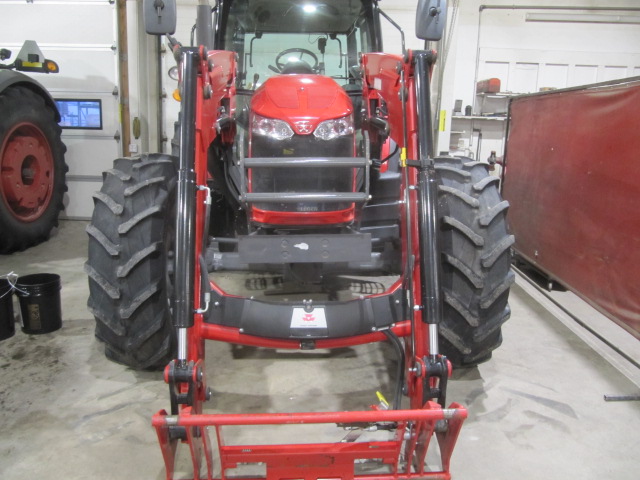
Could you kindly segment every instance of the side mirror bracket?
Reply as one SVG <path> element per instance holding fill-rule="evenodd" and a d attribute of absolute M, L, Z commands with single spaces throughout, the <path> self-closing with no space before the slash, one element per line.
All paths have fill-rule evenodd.
<path fill-rule="evenodd" d="M 143 0 L 143 13 L 145 29 L 148 34 L 155 35 L 159 35 L 174 34 L 176 27 L 176 0 Z"/>

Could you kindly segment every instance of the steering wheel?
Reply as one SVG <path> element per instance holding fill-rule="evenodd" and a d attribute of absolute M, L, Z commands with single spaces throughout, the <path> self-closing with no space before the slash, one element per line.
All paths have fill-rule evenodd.
<path fill-rule="evenodd" d="M 312 70 L 316 71 L 318 66 L 318 57 L 311 51 L 307 49 L 301 48 L 291 48 L 283 51 L 278 54 L 275 60 L 276 66 L 279 71 L 282 71 L 286 64 L 287 63 L 281 61 L 282 58 L 293 53 L 300 53 L 299 59 L 302 60 L 303 55 L 309 55 L 313 60 Z"/>

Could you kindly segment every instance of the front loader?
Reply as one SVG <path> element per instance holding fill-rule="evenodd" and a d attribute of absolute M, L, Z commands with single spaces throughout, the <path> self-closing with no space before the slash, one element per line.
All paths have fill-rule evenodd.
<path fill-rule="evenodd" d="M 95 197 L 94 217 L 89 227 L 89 308 L 96 317 L 96 336 L 105 343 L 107 357 L 137 369 L 164 366 L 171 408 L 152 417 L 165 461 L 167 478 L 174 478 L 176 451 L 180 444 L 190 452 L 194 478 L 340 479 L 450 478 L 449 461 L 466 412 L 462 405 L 446 403 L 446 387 L 453 366 L 471 366 L 486 360 L 501 342 L 501 325 L 509 317 L 510 247 L 513 241 L 506 228 L 507 203 L 500 199 L 497 177 L 489 176 L 486 164 L 459 157 L 433 157 L 429 81 L 436 55 L 434 51 L 407 51 L 402 55 L 382 54 L 381 21 L 397 27 L 374 0 L 220 0 L 213 9 L 203 0 L 198 7 L 196 46 L 186 48 L 170 36 L 175 30 L 176 2 L 144 1 L 146 31 L 167 37 L 179 64 L 180 115 L 171 154 L 149 154 L 116 160 Z M 203 407 L 210 394 L 204 371 L 205 339 L 263 348 L 305 350 L 332 349 L 388 340 L 397 353 L 399 366 L 393 401 L 369 410 L 338 412 L 206 414 Z M 351 432 L 336 442 L 229 445 L 223 441 L 223 431 L 231 427 L 333 424 Z M 445 24 L 445 0 L 418 1 L 415 34 L 424 40 L 438 40 Z M 438 439 L 439 462 L 427 462 L 432 438 Z M 245 467 L 260 466 L 260 474 L 239 472 Z M 374 462 L 376 470 L 361 467 Z"/>

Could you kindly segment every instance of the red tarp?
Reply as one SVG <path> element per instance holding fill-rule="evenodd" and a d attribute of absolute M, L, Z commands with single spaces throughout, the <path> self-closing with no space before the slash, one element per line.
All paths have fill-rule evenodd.
<path fill-rule="evenodd" d="M 640 76 L 612 82 L 519 97 L 511 100 L 503 194 L 510 203 L 509 221 L 516 238 L 515 248 L 518 254 L 580 296 L 606 315 L 640 338 Z"/>

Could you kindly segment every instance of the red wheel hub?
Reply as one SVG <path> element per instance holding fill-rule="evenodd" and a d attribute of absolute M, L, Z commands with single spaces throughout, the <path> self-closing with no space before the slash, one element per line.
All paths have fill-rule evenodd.
<path fill-rule="evenodd" d="M 36 126 L 30 123 L 22 123 L 10 130 L 0 150 L 0 159 L 3 200 L 12 214 L 21 221 L 32 221 L 40 217 L 50 203 L 54 184 L 54 163 L 52 151 L 43 132 Z"/>

